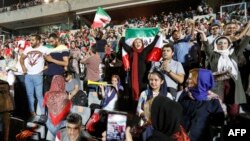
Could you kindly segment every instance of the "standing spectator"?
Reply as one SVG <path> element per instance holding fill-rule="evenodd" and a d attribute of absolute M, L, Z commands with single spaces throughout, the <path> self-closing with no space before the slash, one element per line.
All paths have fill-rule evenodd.
<path fill-rule="evenodd" d="M 105 46 L 107 43 L 107 42 L 103 37 L 103 32 L 102 31 L 98 31 L 96 35 L 92 33 L 91 35 L 94 37 L 95 37 L 96 43 L 96 50 L 97 52 L 100 56 L 102 60 L 103 60 L 103 59 L 105 55 Z"/>
<path fill-rule="evenodd" d="M 210 27 L 211 31 L 211 35 L 207 37 L 209 45 L 210 44 L 211 45 L 213 43 L 214 39 L 218 37 L 220 34 L 220 25 L 218 24 L 212 24 Z"/>
<path fill-rule="evenodd" d="M 125 37 L 122 37 L 120 41 L 124 49 L 129 55 L 130 62 L 133 63 L 129 66 L 131 66 L 131 76 L 132 93 L 133 99 L 134 101 L 138 101 L 140 96 L 140 93 L 147 88 L 147 84 L 148 80 L 147 79 L 148 73 L 150 69 L 151 64 L 148 62 L 146 62 L 146 58 L 147 56 L 151 51 L 154 47 L 156 43 L 159 38 L 158 34 L 154 39 L 152 43 L 146 47 L 144 46 L 143 41 L 142 39 L 138 38 L 134 40 L 131 47 L 125 43 Z M 137 105 L 136 102 L 134 106 Z"/>
<path fill-rule="evenodd" d="M 75 41 L 71 41 L 70 48 L 70 58 L 72 58 L 72 62 L 70 63 L 72 63 L 72 67 L 73 67 L 71 71 L 74 71 L 78 76 L 79 74 L 79 70 L 80 72 L 79 67 L 79 62 L 81 54 L 81 50 L 80 49 L 76 47 L 76 43 Z"/>
<path fill-rule="evenodd" d="M 116 43 L 117 45 L 116 40 L 117 42 L 115 35 L 114 37 L 114 32 L 111 31 L 109 34 L 109 35 L 107 39 L 108 44 L 111 46 L 112 50 L 116 51 L 116 45 L 117 47 Z"/>
<path fill-rule="evenodd" d="M 50 44 L 55 48 L 49 50 L 49 56 L 48 54 L 45 58 L 48 63 L 47 69 L 45 73 L 44 80 L 44 92 L 48 91 L 50 87 L 51 82 L 54 75 L 63 75 L 65 70 L 67 69 L 69 57 L 69 51 L 67 47 L 66 46 L 59 43 L 59 37 L 54 33 L 53 33 L 49 35 L 49 40 Z"/>
<path fill-rule="evenodd" d="M 173 60 L 174 50 L 173 45 L 171 44 L 166 44 L 168 45 L 164 45 L 162 49 L 162 61 L 156 62 L 154 62 L 152 66 L 151 71 L 156 68 L 157 69 L 163 73 L 168 87 L 168 92 L 170 92 L 175 99 L 176 97 L 178 86 L 178 84 L 182 84 L 184 80 L 184 77 L 185 73 L 181 63 L 177 61 Z"/>
<path fill-rule="evenodd" d="M 238 114 L 239 110 L 239 104 L 243 104 L 246 103 L 246 98 L 242 84 L 241 79 L 241 78 L 238 66 L 238 62 L 239 60 L 237 59 L 238 55 L 242 54 L 245 44 L 248 44 L 250 39 L 250 30 L 246 33 L 246 37 L 241 42 L 240 46 L 236 47 L 232 47 L 232 43 L 230 39 L 229 38 L 225 36 L 221 36 L 215 39 L 214 44 L 214 50 L 209 46 L 204 32 L 197 30 L 197 31 L 201 33 L 203 42 L 205 49 L 205 51 L 208 57 L 210 63 L 211 69 L 211 70 L 217 74 L 216 76 L 217 84 L 215 89 L 217 94 L 221 97 L 221 99 L 225 100 L 225 103 L 228 104 L 230 110 L 229 114 L 234 115 Z"/>
<path fill-rule="evenodd" d="M 181 31 L 175 30 L 172 32 L 172 36 L 174 41 L 174 54 L 173 59 L 181 63 L 182 63 L 183 67 L 185 71 L 185 73 L 189 73 L 187 72 L 191 69 L 190 66 L 188 58 L 189 56 L 189 52 L 192 46 L 191 45 L 189 42 L 191 40 L 194 26 L 194 23 L 192 22 L 190 22 L 189 25 L 192 29 L 191 30 L 191 34 L 187 35 L 183 38 L 181 38 Z"/>
<path fill-rule="evenodd" d="M 248 30 L 250 26 L 250 22 L 249 21 L 246 27 L 245 27 L 243 31 L 239 34 L 235 34 L 237 33 L 237 24 L 234 22 L 230 22 L 226 24 L 225 27 L 223 35 L 226 36 L 228 36 L 232 42 L 234 42 L 241 39 L 246 33 Z"/>
<path fill-rule="evenodd" d="M 41 111 L 41 119 L 45 121 L 45 109 L 43 106 L 43 73 L 45 61 L 44 58 L 48 51 L 46 47 L 42 46 L 41 41 L 41 37 L 38 35 L 32 35 L 31 38 L 31 47 L 26 48 L 21 56 L 20 62 L 22 67 L 22 69 L 25 75 L 25 83 L 28 99 L 31 116 L 36 116 L 34 105 L 35 100 L 34 99 L 34 89 L 35 91 L 36 97 L 38 101 L 39 107 Z M 24 63 L 25 58 L 26 60 L 27 58 L 28 62 L 29 63 Z"/>
<path fill-rule="evenodd" d="M 211 125 L 211 123 L 209 119 L 212 118 L 212 115 L 217 115 L 219 116 L 215 119 L 219 122 L 217 123 L 223 124 L 224 119 L 224 115 L 223 110 L 217 95 L 214 94 L 212 95 L 210 90 L 213 88 L 214 82 L 213 76 L 211 71 L 210 70 L 202 69 L 193 69 L 189 71 L 189 76 L 187 80 L 187 87 L 181 94 L 178 101 L 182 106 L 183 108 L 183 123 L 184 127 L 189 134 L 191 141 L 209 141 L 213 138 L 210 137 L 209 129 L 209 125 Z"/>
<path fill-rule="evenodd" d="M 97 55 L 96 45 L 93 45 L 88 51 L 86 55 L 81 61 L 81 63 L 85 64 L 86 68 L 86 80 L 89 81 L 87 80 L 95 81 L 99 81 L 100 79 L 99 73 L 100 75 L 99 67 L 101 63 L 101 59 L 99 55 L 98 53 Z M 89 97 L 89 104 L 91 104 L 93 102 L 90 101 L 94 100 L 93 103 L 94 103 L 99 104 L 100 104 L 100 101 L 98 99 L 97 90 L 97 86 L 95 85 L 88 85 L 87 89 L 87 93 Z M 90 92 L 92 93 L 89 93 Z"/>
<path fill-rule="evenodd" d="M 73 71 L 74 73 L 74 77 L 78 82 L 80 85 L 80 63 L 81 51 L 80 49 L 76 47 L 76 43 L 75 41 L 71 41 L 70 48 L 70 55 L 68 69 L 69 71 Z M 82 90 L 83 90 L 83 86 L 80 86 L 82 87 L 78 87 Z"/>
<path fill-rule="evenodd" d="M 16 107 L 15 110 L 14 114 L 16 117 L 20 117 L 25 120 L 28 120 L 29 114 L 30 116 L 28 102 L 28 97 L 26 93 L 25 82 L 25 76 L 21 66 L 20 60 L 24 50 L 21 48 L 19 48 L 17 52 L 17 56 L 16 57 L 17 63 L 15 69 L 16 67 L 16 71 L 14 73 L 16 77 L 14 87 L 14 91 L 19 93 L 14 96 L 15 106 Z M 29 62 L 28 61 L 26 58 L 25 63 Z"/>

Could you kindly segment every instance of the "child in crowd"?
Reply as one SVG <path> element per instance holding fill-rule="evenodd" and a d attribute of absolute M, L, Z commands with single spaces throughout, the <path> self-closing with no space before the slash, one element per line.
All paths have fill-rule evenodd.
<path fill-rule="evenodd" d="M 137 112 L 138 116 L 142 117 L 143 118 L 145 117 L 144 110 L 144 104 L 149 100 L 154 97 L 159 96 L 157 95 L 162 95 L 167 97 L 171 99 L 173 99 L 170 93 L 167 92 L 167 87 L 166 82 L 164 78 L 164 76 L 161 72 L 157 71 L 152 71 L 154 72 L 149 73 L 148 77 L 149 83 L 149 88 L 141 93 L 138 103 L 137 108 Z M 146 118 L 145 120 L 147 120 Z"/>

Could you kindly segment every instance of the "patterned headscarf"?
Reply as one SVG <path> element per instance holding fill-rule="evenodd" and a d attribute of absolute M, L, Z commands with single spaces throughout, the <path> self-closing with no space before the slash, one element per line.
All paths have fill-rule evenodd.
<path fill-rule="evenodd" d="M 45 104 L 48 108 L 49 115 L 51 120 L 52 124 L 56 125 L 60 123 L 68 114 L 70 112 L 71 102 L 68 98 L 65 88 L 65 84 L 64 77 L 59 75 L 55 75 L 52 80 L 50 90 L 45 93 L 44 102 L 44 106 Z"/>

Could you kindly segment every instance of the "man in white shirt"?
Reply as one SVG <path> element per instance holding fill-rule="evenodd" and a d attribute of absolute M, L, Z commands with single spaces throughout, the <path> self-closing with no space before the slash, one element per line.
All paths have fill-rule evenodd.
<path fill-rule="evenodd" d="M 45 61 L 44 57 L 47 53 L 48 52 L 46 47 L 42 46 L 41 42 L 41 38 L 40 35 L 31 35 L 31 47 L 27 47 L 24 51 L 21 56 L 20 61 L 22 68 L 23 71 L 25 75 L 25 83 L 28 99 L 29 105 L 29 109 L 32 117 L 36 116 L 34 105 L 34 100 L 35 102 L 34 95 L 34 89 L 35 91 L 36 97 L 38 101 L 38 105 L 39 105 L 41 111 L 41 115 L 45 115 L 45 109 L 43 106 L 43 73 Z M 26 58 L 27 63 L 23 63 Z"/>

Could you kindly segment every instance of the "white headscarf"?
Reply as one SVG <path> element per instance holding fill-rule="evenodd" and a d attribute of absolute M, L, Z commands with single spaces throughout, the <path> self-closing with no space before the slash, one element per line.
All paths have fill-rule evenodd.
<path fill-rule="evenodd" d="M 236 62 L 234 62 L 236 61 L 232 59 L 228 56 L 230 55 L 234 52 L 234 48 L 232 47 L 232 43 L 230 39 L 228 37 L 224 36 L 220 36 L 216 38 L 214 42 L 214 51 L 220 54 L 221 55 L 218 61 L 218 67 L 217 65 L 218 72 L 224 72 L 228 71 L 230 75 L 233 79 L 237 80 L 238 74 L 238 66 Z M 226 38 L 228 40 L 229 44 L 228 48 L 223 50 L 218 50 L 217 46 L 218 45 L 216 44 L 219 39 L 223 38 Z"/>

